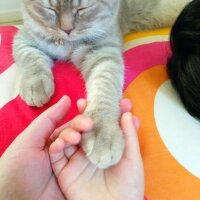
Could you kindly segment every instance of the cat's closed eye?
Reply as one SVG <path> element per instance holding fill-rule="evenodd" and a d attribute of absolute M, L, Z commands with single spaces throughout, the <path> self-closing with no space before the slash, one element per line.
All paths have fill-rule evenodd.
<path fill-rule="evenodd" d="M 51 7 L 44 7 L 49 13 L 58 15 L 59 13 L 60 12 L 56 9 Z"/>
<path fill-rule="evenodd" d="M 94 5 L 91 5 L 87 7 L 82 7 L 76 8 L 76 13 L 81 16 L 82 15 L 86 13 L 87 12 L 91 11 L 94 7 Z"/>
<path fill-rule="evenodd" d="M 86 13 L 87 8 L 85 7 L 81 7 L 83 8 L 78 8 L 77 11 L 78 14 L 80 15 L 84 13 L 85 11 Z"/>

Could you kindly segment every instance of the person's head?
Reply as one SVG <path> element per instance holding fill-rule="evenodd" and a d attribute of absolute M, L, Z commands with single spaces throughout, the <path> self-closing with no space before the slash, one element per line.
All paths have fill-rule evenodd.
<path fill-rule="evenodd" d="M 183 103 L 190 114 L 200 119 L 200 0 L 194 0 L 186 6 L 177 19 L 175 23 L 172 28 L 170 38 L 170 43 L 172 51 L 172 54 L 169 59 L 167 65 L 168 69 L 168 73 L 175 88 L 178 92 Z"/>

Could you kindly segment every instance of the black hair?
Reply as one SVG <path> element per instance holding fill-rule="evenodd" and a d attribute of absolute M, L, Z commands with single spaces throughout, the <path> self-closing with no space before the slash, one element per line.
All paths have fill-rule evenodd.
<path fill-rule="evenodd" d="M 170 36 L 170 44 L 172 53 L 168 60 L 167 66 L 167 70 L 172 83 L 174 87 L 178 92 L 183 103 L 188 112 L 193 116 L 200 119 L 200 0 L 194 0 L 188 4 L 179 15 L 172 28 Z"/>

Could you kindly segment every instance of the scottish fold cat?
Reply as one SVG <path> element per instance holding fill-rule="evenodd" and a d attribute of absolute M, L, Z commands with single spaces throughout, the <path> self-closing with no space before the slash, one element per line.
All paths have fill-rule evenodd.
<path fill-rule="evenodd" d="M 122 97 L 122 92 L 124 77 L 124 67 L 122 55 L 123 44 L 121 35 L 134 31 L 150 29 L 168 26 L 172 25 L 176 17 L 189 0 L 86 0 L 23 0 L 22 6 L 23 12 L 24 26 L 15 37 L 13 46 L 14 52 L 14 57 L 21 74 L 20 91 L 20 96 L 28 105 L 40 107 L 49 101 L 55 90 L 54 82 L 54 78 L 51 71 L 54 59 L 73 62 L 81 72 L 86 83 L 87 97 L 88 104 L 84 114 L 92 118 L 94 123 L 94 130 L 83 135 L 82 146 L 90 161 L 100 168 L 106 168 L 115 164 L 119 161 L 123 153 L 124 147 L 124 142 L 122 133 L 119 124 L 119 119 L 120 113 L 119 106 L 119 102 Z"/>

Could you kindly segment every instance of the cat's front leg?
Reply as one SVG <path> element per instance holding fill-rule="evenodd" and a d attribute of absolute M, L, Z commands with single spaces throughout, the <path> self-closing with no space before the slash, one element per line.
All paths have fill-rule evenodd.
<path fill-rule="evenodd" d="M 87 116 L 91 117 L 94 123 L 94 127 L 93 131 L 84 134 L 82 141 L 82 146 L 88 157 L 90 161 L 100 168 L 106 168 L 115 164 L 120 160 L 123 153 L 124 147 L 124 141 L 122 132 L 119 123 L 120 112 L 119 103 L 122 96 L 123 80 L 123 61 L 120 48 L 116 47 L 105 47 L 101 46 L 88 53 L 85 57 L 85 59 L 82 64 L 82 73 L 86 81 L 87 93 L 87 98 L 88 104 L 85 113 Z"/>
<path fill-rule="evenodd" d="M 19 90 L 21 98 L 29 105 L 38 107 L 42 106 L 49 101 L 54 92 L 54 85 L 53 76 L 51 71 L 52 61 L 47 55 L 32 44 L 33 42 L 22 33 L 18 33 L 15 38 L 13 47 L 14 53 L 14 57 L 21 76 Z"/>

